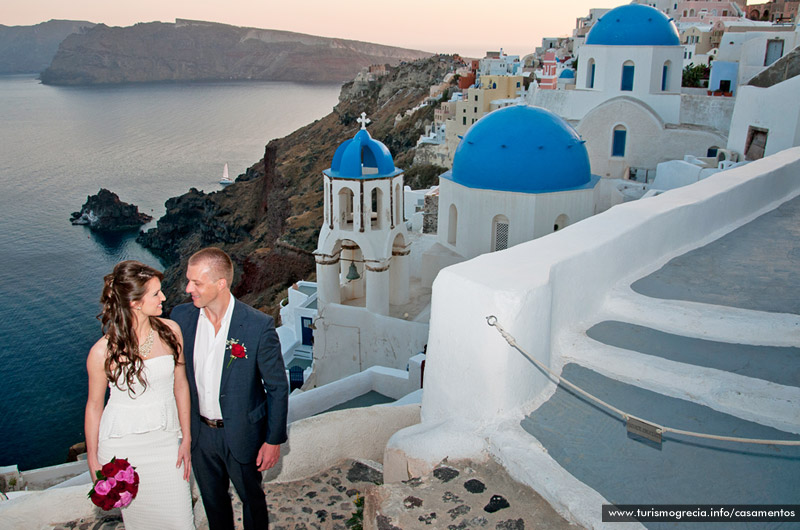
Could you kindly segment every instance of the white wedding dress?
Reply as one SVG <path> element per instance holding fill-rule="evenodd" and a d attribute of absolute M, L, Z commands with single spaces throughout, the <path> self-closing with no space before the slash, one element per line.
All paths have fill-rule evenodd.
<path fill-rule="evenodd" d="M 111 384 L 110 397 L 101 417 L 99 432 L 98 456 L 101 466 L 115 457 L 127 459 L 139 475 L 140 481 L 138 494 L 128 507 L 121 509 L 126 530 L 175 530 L 194 529 L 193 515 L 189 483 L 183 479 L 183 467 L 177 468 L 180 426 L 174 392 L 174 361 L 172 355 L 164 355 L 145 360 L 143 372 L 147 383 L 145 390 L 136 378 L 132 389 L 137 393 L 128 392 L 127 385 L 121 385 L 122 390 Z"/>

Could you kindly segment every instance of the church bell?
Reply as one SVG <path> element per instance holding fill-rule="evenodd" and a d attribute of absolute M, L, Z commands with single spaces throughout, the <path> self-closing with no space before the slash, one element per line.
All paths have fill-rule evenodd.
<path fill-rule="evenodd" d="M 351 262 L 346 278 L 349 281 L 360 279 L 360 276 L 358 272 L 354 262 Z"/>

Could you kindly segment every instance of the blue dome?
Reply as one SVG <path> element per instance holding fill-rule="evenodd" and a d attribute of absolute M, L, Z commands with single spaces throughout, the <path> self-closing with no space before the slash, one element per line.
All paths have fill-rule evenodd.
<path fill-rule="evenodd" d="M 334 178 L 361 178 L 365 179 L 382 178 L 394 176 L 403 172 L 394 166 L 393 159 L 387 147 L 382 143 L 371 138 L 366 129 L 362 128 L 352 139 L 347 140 L 340 145 L 335 152 L 330 169 L 323 171 L 327 175 Z"/>
<path fill-rule="evenodd" d="M 680 46 L 680 38 L 677 28 L 670 18 L 657 9 L 650 6 L 638 4 L 628 4 L 613 9 L 599 19 L 592 27 L 587 36 L 585 44 L 590 45 L 608 45 L 675 46 Z"/>
<path fill-rule="evenodd" d="M 570 69 L 564 69 L 559 76 L 559 78 L 564 79 L 574 79 L 575 77 L 574 71 Z"/>
<path fill-rule="evenodd" d="M 442 175 L 457 183 L 472 188 L 514 192 L 536 193 L 558 191 L 584 187 L 590 184 L 592 179 L 588 154 L 583 142 L 575 130 L 562 119 L 544 108 L 524 106 L 510 106 L 493 111 L 479 120 L 469 129 L 456 150 L 452 171 Z"/>

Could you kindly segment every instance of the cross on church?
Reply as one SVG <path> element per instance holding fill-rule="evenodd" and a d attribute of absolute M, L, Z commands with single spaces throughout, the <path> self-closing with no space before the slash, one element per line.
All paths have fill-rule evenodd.
<path fill-rule="evenodd" d="M 372 121 L 370 119 L 366 117 L 366 113 L 362 112 L 360 116 L 362 117 L 356 119 L 356 121 L 361 124 L 361 129 L 364 130 L 366 129 L 366 125 Z"/>

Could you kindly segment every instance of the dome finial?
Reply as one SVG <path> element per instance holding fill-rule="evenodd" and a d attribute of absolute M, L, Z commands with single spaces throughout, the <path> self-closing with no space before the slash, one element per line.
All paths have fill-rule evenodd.
<path fill-rule="evenodd" d="M 361 130 L 366 130 L 366 125 L 372 122 L 371 121 L 370 119 L 366 117 L 366 113 L 362 112 L 360 116 L 362 117 L 356 119 L 356 121 L 361 124 Z"/>

